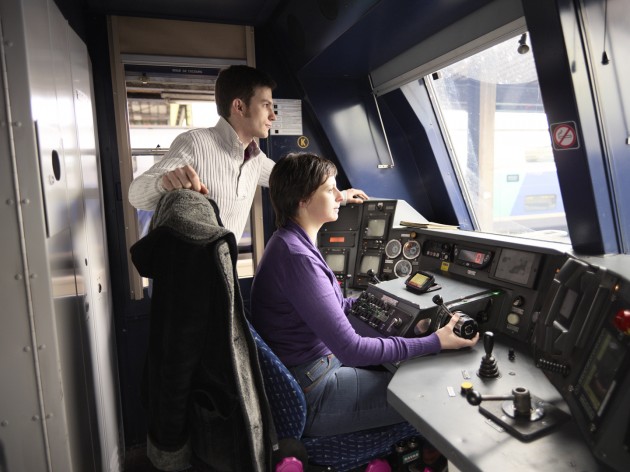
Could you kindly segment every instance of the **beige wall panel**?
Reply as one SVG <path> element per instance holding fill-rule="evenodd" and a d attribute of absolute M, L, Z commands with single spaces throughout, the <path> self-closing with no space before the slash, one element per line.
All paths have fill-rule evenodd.
<path fill-rule="evenodd" d="M 243 26 L 193 22 L 127 17 L 117 17 L 119 37 L 120 53 L 125 54 L 149 54 L 173 56 L 243 59 L 247 58 L 247 50 L 246 39 L 247 27 Z"/>

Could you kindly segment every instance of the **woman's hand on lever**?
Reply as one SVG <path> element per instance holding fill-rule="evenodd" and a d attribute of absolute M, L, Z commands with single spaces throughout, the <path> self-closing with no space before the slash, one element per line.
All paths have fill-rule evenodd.
<path fill-rule="evenodd" d="M 446 325 L 436 331 L 436 333 L 440 341 L 441 347 L 442 350 L 449 349 L 459 349 L 465 347 L 471 347 L 475 345 L 479 338 L 479 332 L 471 339 L 467 339 L 457 336 L 454 332 L 454 328 L 459 320 L 459 315 L 454 314 Z"/>

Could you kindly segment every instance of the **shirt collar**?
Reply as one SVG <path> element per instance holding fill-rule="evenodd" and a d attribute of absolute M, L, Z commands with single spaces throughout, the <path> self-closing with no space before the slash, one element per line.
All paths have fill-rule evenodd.
<path fill-rule="evenodd" d="M 227 120 L 220 116 L 215 128 L 221 137 L 232 151 L 234 154 L 242 156 L 245 148 L 249 146 L 250 154 L 250 158 L 256 157 L 261 151 L 255 140 L 252 140 L 249 144 L 242 143 L 236 132 Z"/>

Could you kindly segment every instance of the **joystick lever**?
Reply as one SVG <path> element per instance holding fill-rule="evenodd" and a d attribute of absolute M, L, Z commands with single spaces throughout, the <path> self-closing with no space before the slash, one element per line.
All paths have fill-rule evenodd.
<path fill-rule="evenodd" d="M 485 352 L 485 356 L 482 357 L 480 368 L 477 372 L 477 375 L 482 378 L 498 378 L 500 375 L 496 358 L 492 354 L 494 346 L 494 334 L 489 331 L 485 331 L 483 338 L 483 343 Z"/>
<path fill-rule="evenodd" d="M 492 357 L 492 353 L 494 346 L 494 335 L 492 332 L 488 331 L 484 333 L 483 343 L 484 345 L 484 349 L 487 358 L 491 358 Z"/>

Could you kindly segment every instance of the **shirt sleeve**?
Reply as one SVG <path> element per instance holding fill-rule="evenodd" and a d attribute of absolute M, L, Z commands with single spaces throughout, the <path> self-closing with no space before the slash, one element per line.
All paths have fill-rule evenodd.
<path fill-rule="evenodd" d="M 291 264 L 287 264 L 287 279 L 295 281 L 285 293 L 300 317 L 342 363 L 349 366 L 373 365 L 404 360 L 412 357 L 439 352 L 440 348 L 439 340 L 434 333 L 424 338 L 385 337 L 381 338 L 363 337 L 356 333 L 344 312 L 344 308 L 349 310 L 350 299 L 340 299 L 320 261 L 302 254 L 292 256 Z"/>
<path fill-rule="evenodd" d="M 263 159 L 262 168 L 259 179 L 258 184 L 263 187 L 269 187 L 269 180 L 270 174 L 272 170 L 275 165 L 274 161 L 266 156 L 261 158 Z"/>
<path fill-rule="evenodd" d="M 193 157 L 194 155 L 192 143 L 188 136 L 184 133 L 175 138 L 169 150 L 164 157 L 144 173 L 133 180 L 130 186 L 128 198 L 130 203 L 136 208 L 140 210 L 154 210 L 160 198 L 166 191 L 162 184 L 162 176 L 167 172 L 186 165 L 193 164 Z"/>

